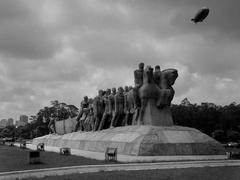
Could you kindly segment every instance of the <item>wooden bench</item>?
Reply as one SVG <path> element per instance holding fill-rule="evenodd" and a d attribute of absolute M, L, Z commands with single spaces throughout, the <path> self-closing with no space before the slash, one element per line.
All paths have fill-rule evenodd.
<path fill-rule="evenodd" d="M 37 150 L 40 151 L 44 151 L 44 146 L 45 148 L 44 143 L 39 143 L 37 146 Z"/>
<path fill-rule="evenodd" d="M 67 147 L 62 147 L 64 148 L 60 148 L 60 155 L 71 155 L 71 149 Z"/>
<path fill-rule="evenodd" d="M 108 147 L 105 152 L 105 160 L 116 161 L 117 161 L 117 148 L 114 148 Z"/>

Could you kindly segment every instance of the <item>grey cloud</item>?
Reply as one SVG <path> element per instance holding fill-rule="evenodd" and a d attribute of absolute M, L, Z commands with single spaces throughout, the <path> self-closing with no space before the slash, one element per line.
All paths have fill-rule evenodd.
<path fill-rule="evenodd" d="M 23 1 L 16 1 L 11 0 L 7 1 L 1 1 L 0 4 L 0 37 L 0 52 L 5 55 L 9 57 L 14 57 L 26 59 L 38 59 L 47 58 L 52 56 L 61 49 L 61 42 L 55 34 L 51 30 L 51 29 L 43 24 L 39 19 L 39 17 L 25 5 L 24 5 Z"/>
<path fill-rule="evenodd" d="M 162 1 L 148 0 L 131 1 L 127 0 L 119 1 L 106 0 L 102 1 L 63 1 L 58 0 L 44 1 L 10 1 L 0 1 L 0 40 L 1 70 L 0 75 L 1 87 L 0 94 L 1 112 L 5 115 L 10 113 L 35 112 L 50 101 L 55 99 L 77 105 L 81 99 L 83 95 L 95 96 L 99 88 L 115 87 L 133 84 L 133 70 L 137 67 L 138 63 L 143 61 L 147 65 L 154 65 L 158 64 L 163 68 L 178 68 L 180 75 L 174 86 L 176 90 L 176 99 L 187 96 L 197 102 L 208 100 L 218 103 L 224 103 L 238 97 L 239 92 L 234 83 L 239 84 L 239 75 L 238 71 L 240 64 L 238 60 L 239 55 L 239 23 L 236 19 L 239 17 L 238 2 L 234 0 L 221 2 L 216 0 L 202 2 L 189 0 L 166 0 Z M 210 6 L 211 12 L 205 22 L 196 25 L 190 22 L 192 16 L 202 6 Z M 50 14 L 44 14 L 41 7 L 49 8 L 48 2 L 53 3 L 53 10 L 48 9 Z M 231 78 L 233 82 L 224 83 L 224 78 Z M 225 85 L 231 87 L 231 94 L 226 90 Z M 197 74 L 201 79 L 191 78 Z M 12 108 L 12 112 L 8 112 L 8 108 Z M 215 85 L 217 81 L 217 87 L 222 87 L 218 90 Z M 214 88 L 215 94 L 211 94 Z"/>

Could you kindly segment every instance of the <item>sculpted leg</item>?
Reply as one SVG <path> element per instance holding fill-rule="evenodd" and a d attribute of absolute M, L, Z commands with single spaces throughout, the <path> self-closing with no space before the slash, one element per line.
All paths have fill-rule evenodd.
<path fill-rule="evenodd" d="M 147 99 L 142 99 L 141 103 L 142 101 L 141 105 L 142 103 L 142 105 L 140 109 L 139 118 L 138 125 L 143 125 L 144 123 L 143 118 L 145 110 L 147 103 Z"/>
<path fill-rule="evenodd" d="M 104 113 L 99 126 L 98 129 L 98 130 L 102 130 L 103 129 L 106 122 L 108 116 L 107 113 Z"/>
<path fill-rule="evenodd" d="M 51 126 L 50 124 L 49 130 L 50 128 L 50 133 L 52 133 L 56 134 L 56 132 L 55 125 L 53 123 Z"/>
<path fill-rule="evenodd" d="M 110 128 L 115 127 L 116 127 L 116 122 L 118 117 L 118 113 L 114 112 L 113 117 L 111 121 L 111 123 Z"/>
<path fill-rule="evenodd" d="M 133 121 L 133 113 L 129 113 L 128 117 L 129 115 L 128 119 L 128 123 L 127 121 L 128 125 L 132 125 Z"/>
<path fill-rule="evenodd" d="M 95 124 L 94 131 L 97 131 L 98 130 L 101 119 L 101 115 L 97 115 L 96 118 Z"/>
<path fill-rule="evenodd" d="M 77 132 L 79 128 L 80 124 L 79 120 L 78 120 L 75 126 L 75 128 L 74 132 Z"/>
<path fill-rule="evenodd" d="M 125 126 L 127 126 L 128 125 L 129 115 L 131 113 L 127 112 L 126 114 L 122 125 Z"/>
<path fill-rule="evenodd" d="M 95 118 L 92 114 L 91 119 L 91 131 L 92 131 L 96 130 L 94 129 L 95 127 Z"/>
<path fill-rule="evenodd" d="M 140 107 L 141 105 L 141 103 L 138 93 L 139 88 L 138 87 L 134 87 L 136 88 L 133 88 L 133 93 L 134 107 L 135 109 Z"/>
<path fill-rule="evenodd" d="M 120 115 L 119 113 L 118 123 L 117 121 L 117 126 L 125 126 L 125 120 L 124 122 L 125 116 L 124 112 L 123 114 L 122 112 Z"/>

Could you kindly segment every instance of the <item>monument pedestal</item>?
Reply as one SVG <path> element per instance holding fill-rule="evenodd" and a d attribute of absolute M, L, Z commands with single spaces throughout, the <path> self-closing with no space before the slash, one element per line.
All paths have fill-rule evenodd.
<path fill-rule="evenodd" d="M 225 151 L 222 145 L 210 137 L 195 129 L 186 127 L 178 126 L 150 126 L 144 125 L 142 126 L 128 126 L 120 127 L 93 132 L 75 132 L 67 134 L 61 135 L 55 135 L 51 134 L 33 139 L 33 144 L 43 143 L 47 146 L 62 147 L 68 147 L 72 149 L 77 149 L 86 151 L 99 152 L 104 153 L 108 147 L 117 148 L 117 154 L 136 156 L 171 156 L 194 155 L 224 155 Z"/>

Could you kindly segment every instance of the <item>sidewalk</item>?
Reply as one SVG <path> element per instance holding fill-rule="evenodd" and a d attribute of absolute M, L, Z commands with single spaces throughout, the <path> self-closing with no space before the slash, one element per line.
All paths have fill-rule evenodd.
<path fill-rule="evenodd" d="M 120 171 L 143 170 L 165 169 L 188 168 L 211 167 L 235 166 L 240 166 L 240 161 L 238 160 L 217 160 L 213 161 L 195 161 L 175 162 L 171 162 L 149 163 L 145 163 L 123 164 L 119 164 L 97 165 L 78 166 L 64 167 L 57 168 L 39 169 L 35 170 L 17 171 L 0 173 L 0 180 L 20 179 L 25 178 L 29 178 L 33 177 L 42 178 L 46 176 L 58 176 L 77 173 L 88 173 L 104 171 Z"/>

